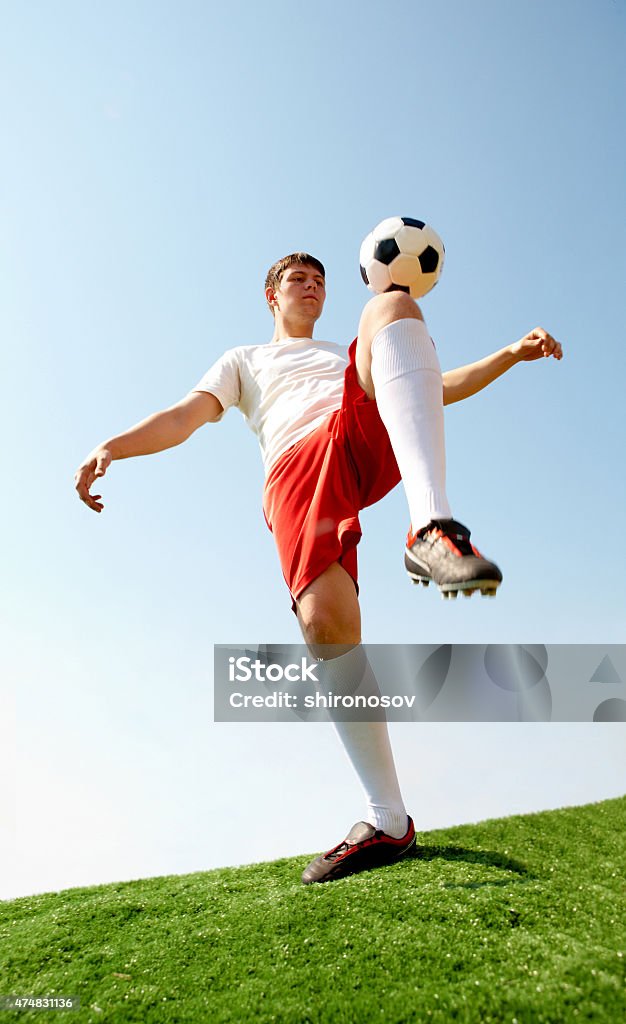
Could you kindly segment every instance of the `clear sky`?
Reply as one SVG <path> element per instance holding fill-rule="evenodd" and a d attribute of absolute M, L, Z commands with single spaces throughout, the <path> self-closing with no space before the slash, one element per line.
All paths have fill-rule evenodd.
<path fill-rule="evenodd" d="M 408 516 L 402 488 L 364 515 L 360 561 L 364 640 L 393 643 L 624 643 L 624 251 L 624 0 L 478 0 L 316 3 L 310 5 L 210 4 L 192 0 L 99 3 L 3 4 L 0 68 L 3 157 L 0 168 L 3 503 L 2 679 L 0 693 L 0 846 L 5 858 L 0 897 L 312 852 L 336 843 L 363 813 L 362 797 L 329 725 L 213 725 L 211 703 L 213 643 L 295 642 L 300 638 L 261 509 L 262 469 L 256 441 L 235 409 L 172 452 L 113 464 L 101 486 L 106 510 L 98 517 L 77 500 L 72 473 L 94 445 L 184 396 L 225 348 L 270 340 L 272 325 L 261 287 L 267 267 L 285 253 L 304 247 L 327 264 L 328 299 L 317 337 L 348 343 L 368 295 L 358 273 L 359 242 L 380 219 L 397 214 L 425 218 L 445 240 L 447 261 L 440 285 L 421 305 L 445 369 L 472 361 L 542 324 L 564 344 L 565 359 L 518 366 L 483 394 L 446 410 L 449 492 L 454 512 L 506 575 L 497 600 L 442 602 L 435 591 L 410 587 L 402 565 Z M 626 791 L 624 725 L 414 725 L 391 727 L 405 799 L 419 829 L 611 797 Z"/>

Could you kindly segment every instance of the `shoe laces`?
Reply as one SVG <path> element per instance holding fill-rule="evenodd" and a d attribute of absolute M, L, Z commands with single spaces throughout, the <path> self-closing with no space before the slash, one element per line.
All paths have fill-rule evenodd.
<path fill-rule="evenodd" d="M 419 531 L 418 536 L 426 537 L 429 533 L 434 533 L 445 542 L 450 540 L 460 555 L 464 556 L 468 555 L 473 556 L 482 557 L 475 547 L 470 543 L 470 531 L 462 524 L 452 519 L 448 520 L 433 520 L 421 531 Z"/>
<path fill-rule="evenodd" d="M 324 859 L 329 861 L 333 861 L 339 857 L 342 853 L 348 849 L 348 845 L 347 842 L 343 841 L 335 848 L 325 855 Z"/>

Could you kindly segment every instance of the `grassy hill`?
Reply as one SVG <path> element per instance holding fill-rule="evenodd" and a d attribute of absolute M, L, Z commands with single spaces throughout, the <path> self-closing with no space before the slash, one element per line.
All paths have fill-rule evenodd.
<path fill-rule="evenodd" d="M 82 1009 L 68 1013 L 0 1011 L 0 1020 L 29 1019 L 75 1022 L 280 1022 L 286 1024 L 310 1022 L 459 1022 L 529 1024 L 536 1022 L 605 1021 L 614 1024 L 626 1018 L 625 974 L 626 960 L 626 797 L 586 806 L 490 821 L 420 835 L 414 857 L 393 866 L 321 886 L 301 887 L 299 877 L 307 856 L 244 867 L 79 889 L 0 903 L 0 995 L 78 995 Z"/>

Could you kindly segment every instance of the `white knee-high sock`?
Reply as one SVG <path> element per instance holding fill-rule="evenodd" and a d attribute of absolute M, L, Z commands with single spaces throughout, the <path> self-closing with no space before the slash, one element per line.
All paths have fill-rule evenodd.
<path fill-rule="evenodd" d="M 340 720 L 337 711 L 330 709 L 329 713 L 338 736 L 363 788 L 367 804 L 366 821 L 395 838 L 403 837 L 407 831 L 407 813 L 400 790 L 388 733 L 387 721 L 383 720 L 359 721 L 349 720 L 348 713 L 344 712 L 345 720 Z M 320 662 L 319 680 L 321 685 L 338 694 L 380 694 L 379 688 L 363 647 L 359 645 L 344 655 Z"/>
<path fill-rule="evenodd" d="M 423 321 L 408 318 L 393 322 L 379 331 L 373 338 L 371 372 L 379 414 L 388 432 L 401 475 L 409 506 L 412 531 L 416 532 L 432 520 L 452 517 L 445 490 L 445 450 L 441 368 L 434 346 Z"/>

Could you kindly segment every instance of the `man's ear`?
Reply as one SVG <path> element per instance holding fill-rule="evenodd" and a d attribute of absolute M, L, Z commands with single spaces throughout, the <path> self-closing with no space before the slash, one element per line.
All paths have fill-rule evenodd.
<path fill-rule="evenodd" d="M 271 307 L 274 307 L 276 304 L 276 290 L 268 286 L 265 291 L 266 300 Z"/>

